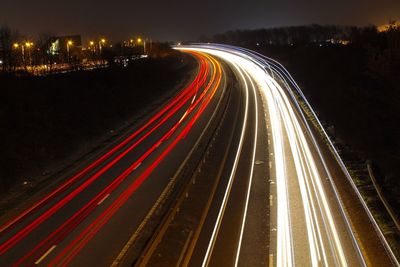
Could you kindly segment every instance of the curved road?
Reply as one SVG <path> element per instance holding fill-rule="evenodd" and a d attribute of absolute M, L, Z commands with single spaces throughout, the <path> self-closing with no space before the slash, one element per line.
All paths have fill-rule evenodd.
<path fill-rule="evenodd" d="M 266 254 L 253 252 L 263 247 L 258 236 L 264 233 L 252 223 L 259 215 L 248 207 L 256 207 L 257 193 L 261 191 L 253 186 L 253 182 L 261 183 L 262 173 L 253 172 L 257 161 L 262 163 L 266 156 L 256 157 L 258 150 L 268 151 L 269 164 L 264 167 L 269 169 L 269 246 L 268 265 L 276 266 L 390 266 L 398 263 L 380 230 L 358 192 L 337 152 L 323 142 L 323 137 L 329 140 L 320 124 L 322 135 L 318 130 L 306 117 L 304 109 L 316 117 L 301 91 L 288 72 L 277 62 L 251 51 L 231 46 L 217 45 L 195 45 L 187 47 L 176 47 L 185 51 L 201 51 L 217 57 L 231 66 L 245 91 L 242 137 L 253 140 L 237 144 L 238 165 L 233 164 L 227 185 L 223 185 L 223 199 L 215 199 L 218 214 L 209 213 L 209 226 L 205 224 L 194 255 L 189 263 L 194 266 L 233 266 L 264 265 Z M 248 167 L 247 173 L 240 170 L 242 159 Z M 268 139 L 268 148 L 259 145 L 261 139 Z M 266 125 L 267 131 L 263 133 L 260 123 Z M 260 120 L 260 114 L 265 115 L 265 120 Z M 354 189 L 349 194 L 349 188 Z"/>
<path fill-rule="evenodd" d="M 304 96 L 290 75 L 279 63 L 249 50 L 223 45 L 200 44 L 174 47 L 197 58 L 199 66 L 197 76 L 170 101 L 145 118 L 138 128 L 127 134 L 96 159 L 90 162 L 22 213 L 3 224 L 0 229 L 0 266 L 131 266 L 295 266 L 389 266 L 398 264 L 383 235 L 360 196 L 345 167 Z"/>

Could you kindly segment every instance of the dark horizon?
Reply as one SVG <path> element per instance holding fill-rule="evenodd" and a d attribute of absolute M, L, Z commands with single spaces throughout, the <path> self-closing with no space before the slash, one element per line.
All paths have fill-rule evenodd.
<path fill-rule="evenodd" d="M 166 41 L 186 41 L 195 40 L 203 35 L 211 35 L 224 32 L 229 30 L 267 28 L 286 26 L 308 25 L 314 23 L 324 25 L 330 24 L 343 25 L 365 26 L 371 24 L 379 26 L 391 20 L 399 19 L 400 1 L 390 0 L 385 0 L 378 2 L 370 0 L 336 1 L 323 2 L 293 3 L 289 0 L 285 0 L 278 3 L 271 3 L 254 0 L 244 2 L 237 0 L 230 1 L 229 4 L 213 1 L 204 1 L 198 4 L 193 1 L 162 1 L 158 3 L 144 1 L 137 3 L 130 2 L 126 0 L 111 4 L 104 0 L 83 2 L 75 0 L 71 0 L 67 2 L 55 2 L 48 0 L 42 0 L 25 3 L 21 0 L 3 2 L 1 24 L 5 24 L 25 35 L 35 38 L 39 34 L 45 32 L 52 32 L 59 35 L 80 34 L 86 39 L 97 38 L 104 36 L 113 41 L 127 39 L 136 36 L 147 36 L 153 40 Z"/>

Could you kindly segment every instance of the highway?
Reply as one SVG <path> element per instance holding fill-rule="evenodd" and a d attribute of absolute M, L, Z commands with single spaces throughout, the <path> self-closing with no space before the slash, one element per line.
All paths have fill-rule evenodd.
<path fill-rule="evenodd" d="M 180 91 L 162 107 L 150 114 L 91 161 L 85 162 L 56 188 L 49 191 L 23 211 L 0 225 L 0 252 L 1 266 L 189 266 L 396 266 L 398 262 L 364 203 L 334 147 L 326 143 L 322 126 L 308 117 L 315 114 L 289 73 L 277 62 L 249 50 L 231 46 L 212 44 L 194 44 L 174 48 L 191 55 L 198 61 L 198 71 L 192 82 Z"/>

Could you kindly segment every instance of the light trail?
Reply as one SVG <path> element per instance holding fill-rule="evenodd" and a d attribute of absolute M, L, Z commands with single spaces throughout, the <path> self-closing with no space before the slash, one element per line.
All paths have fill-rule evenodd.
<path fill-rule="evenodd" d="M 179 99 L 180 100 L 174 107 L 170 108 L 169 112 L 152 128 L 120 154 L 93 175 L 89 177 L 86 181 L 67 195 L 61 200 L 51 207 L 29 224 L 19 231 L 4 243 L 0 245 L 0 256 L 21 240 L 68 203 L 95 181 L 102 175 L 129 153 L 141 143 L 173 115 L 189 100 L 195 91 L 191 89 L 190 93 L 184 95 L 184 97 Z M 98 195 L 84 207 L 88 208 L 105 195 L 111 193 L 128 175 L 121 175 L 109 185 Z M 137 163 L 132 164 L 130 168 L 136 168 L 149 154 L 148 152 L 142 160 L 137 161 Z M 203 73 L 207 74 L 208 70 Z M 168 133 L 172 134 L 173 130 Z M 205 77 L 204 79 L 201 81 L 205 81 Z"/>
<path fill-rule="evenodd" d="M 271 127 L 272 139 L 277 195 L 277 243 L 276 262 L 277 266 L 293 266 L 297 264 L 307 264 L 311 266 L 329 265 L 342 266 L 348 266 L 348 257 L 355 257 L 361 266 L 366 266 L 363 256 L 354 235 L 344 236 L 338 230 L 326 192 L 325 186 L 322 181 L 323 176 L 330 176 L 329 172 L 316 144 L 314 138 L 307 137 L 304 132 L 311 130 L 299 121 L 305 119 L 303 114 L 298 115 L 295 108 L 297 103 L 293 104 L 292 94 L 286 90 L 272 76 L 275 70 L 263 60 L 235 48 L 216 45 L 197 45 L 186 47 L 176 47 L 179 49 L 201 51 L 219 57 L 235 66 L 239 66 L 244 72 L 248 73 L 256 83 L 264 99 L 266 100 Z M 230 177 L 216 222 L 204 257 L 203 266 L 208 266 L 210 258 L 223 215 L 226 200 L 229 196 L 232 177 Z M 302 262 L 298 257 L 295 251 L 299 249 L 294 241 L 297 237 L 293 229 L 294 224 L 299 225 L 304 224 L 307 238 L 301 243 L 308 244 L 309 262 Z M 296 196 L 291 196 L 292 190 L 289 186 L 289 179 L 296 179 L 298 184 L 299 196 L 303 210 L 301 217 L 293 218 L 291 199 Z M 345 253 L 343 243 L 345 238 L 351 238 L 354 253 Z M 343 207 L 339 205 L 340 211 L 348 231 L 352 233 Z M 290 171 L 295 173 L 295 177 L 289 177 L 287 163 L 288 159 L 294 161 L 294 168 Z M 235 265 L 237 265 L 241 246 L 243 224 L 238 242 Z M 238 147 L 236 158 L 240 155 L 241 146 Z M 315 158 L 312 150 L 316 150 L 319 157 Z M 290 156 L 285 151 L 285 147 L 289 148 Z M 250 90 L 245 81 L 245 91 Z M 277 77 L 283 77 L 279 73 L 275 73 Z M 320 160 L 323 164 L 317 164 L 316 160 Z M 231 176 L 234 175 L 235 162 Z M 335 196 L 338 197 L 335 187 L 334 190 Z"/>
<path fill-rule="evenodd" d="M 91 183 L 122 158 L 163 124 L 187 103 L 189 104 L 182 116 L 168 132 L 159 140 L 155 140 L 155 144 L 126 169 L 98 194 L 79 210 L 70 217 L 60 226 L 48 236 L 41 241 L 31 250 L 13 265 L 18 266 L 22 264 L 26 264 L 30 261 L 34 261 L 41 255 L 62 241 L 66 236 L 98 206 L 109 196 L 112 191 L 118 187 L 132 171 L 137 169 L 141 164 L 160 144 L 171 136 L 185 120 L 187 116 L 197 109 L 195 119 L 196 121 L 199 116 L 197 113 L 201 113 L 205 110 L 204 103 L 209 103 L 212 97 L 215 93 L 221 78 L 221 70 L 220 66 L 216 67 L 213 61 L 210 62 L 214 64 L 213 71 L 210 80 L 212 81 L 205 85 L 211 64 L 206 62 L 205 58 L 210 61 L 209 56 L 198 53 L 192 53 L 200 61 L 200 68 L 199 75 L 200 79 L 196 78 L 187 88 L 183 90 L 153 118 L 147 124 L 137 131 L 127 139 L 129 141 L 152 123 L 157 122 L 153 127 L 146 132 L 136 141 L 121 153 L 114 159 L 103 167 L 81 185 L 66 196 L 17 233 L 0 246 L 0 254 L 4 253 L 22 239 L 53 214 L 60 209 L 75 197 Z M 182 132 L 186 135 L 195 122 L 190 121 Z M 28 209 L 20 218 L 31 213 Z M 126 143 L 126 139 L 121 144 L 116 146 L 117 148 Z M 199 92 L 201 86 L 205 86 L 203 91 Z M 60 192 L 56 190 L 50 195 Z M 210 93 L 209 93 L 211 86 L 214 86 Z M 181 134 L 181 138 L 185 137 Z M 18 222 L 18 219 L 13 222 Z M 93 165 L 92 163 L 88 168 Z M 141 184 L 140 182 L 137 187 Z"/>
<path fill-rule="evenodd" d="M 249 94 L 248 89 L 248 85 L 242 70 L 240 69 L 239 65 L 234 64 L 236 70 L 240 73 L 241 77 L 244 82 L 245 86 L 245 111 L 243 119 L 243 124 L 240 136 L 240 139 L 237 151 L 236 152 L 234 163 L 229 177 L 228 184 L 225 191 L 224 195 L 213 230 L 211 236 L 202 265 L 203 266 L 208 266 L 212 252 L 221 224 L 222 220 L 230 193 L 234 179 L 239 159 L 240 155 L 243 145 L 244 137 L 247 123 L 249 98 L 248 95 Z"/>
<path fill-rule="evenodd" d="M 243 237 L 246 221 L 251 190 L 253 178 L 255 161 L 256 153 L 257 149 L 258 129 L 258 117 L 259 119 L 258 110 L 258 103 L 256 91 L 254 83 L 249 74 L 246 71 L 246 76 L 249 81 L 250 81 L 252 90 L 253 91 L 254 101 L 255 105 L 254 106 L 255 115 L 254 136 L 254 143 L 252 155 L 251 166 L 247 191 L 246 194 L 245 207 L 243 213 L 242 220 L 240 228 L 240 235 L 236 253 L 234 266 L 237 267 L 239 263 L 239 261 L 241 249 Z"/>
<path fill-rule="evenodd" d="M 334 223 L 326 197 L 325 192 L 321 184 L 321 178 L 309 147 L 300 125 L 288 99 L 279 85 L 273 79 L 266 80 L 269 88 L 275 91 L 274 95 L 279 98 L 281 116 L 283 117 L 287 134 L 288 132 L 290 146 L 295 163 L 297 175 L 300 187 L 306 221 L 308 237 L 310 248 L 312 266 L 318 266 L 321 262 L 321 252 L 323 255 L 323 265 L 329 265 L 326 256 L 326 251 L 322 239 L 321 232 L 314 202 L 318 204 L 324 219 L 327 223 L 325 227 L 329 237 L 332 236 L 334 241 L 334 246 L 330 254 L 338 258 L 338 261 L 334 260 L 340 266 L 347 266 L 347 264 L 337 231 L 336 227 Z M 314 201 L 312 195 L 319 194 Z M 310 187 L 309 182 L 313 183 L 313 188 Z"/>
<path fill-rule="evenodd" d="M 190 108 L 189 115 L 199 104 L 199 107 L 197 111 L 178 135 L 178 136 L 173 139 L 171 144 L 168 145 L 166 149 L 162 151 L 161 155 L 152 162 L 149 167 L 145 169 L 141 175 L 131 184 L 128 187 L 112 204 L 86 228 L 63 250 L 49 263 L 49 266 L 66 266 L 107 222 L 132 195 L 149 176 L 153 171 L 173 149 L 187 134 L 204 111 L 210 102 L 219 87 L 222 75 L 221 68 L 218 62 L 209 57 L 216 70 L 217 75 L 213 76 L 214 82 L 208 84 L 206 88 Z M 165 136 L 167 138 L 171 136 L 168 132 Z M 209 90 L 211 86 L 213 89 Z"/>
<path fill-rule="evenodd" d="M 206 74 L 205 63 L 204 59 L 196 57 L 199 61 L 199 71 L 197 75 L 190 85 L 183 90 L 159 111 L 145 124 L 114 147 L 75 175 L 67 180 L 67 181 L 36 203 L 8 222 L 1 226 L 0 230 L 0 234 L 4 234 L 8 230 L 38 209 L 44 206 L 51 200 L 62 193 L 88 173 L 113 155 L 131 141 L 143 132 L 151 125 L 159 119 L 169 110 L 185 97 L 189 93 L 195 88 L 197 93 L 198 88 L 205 80 Z"/>
<path fill-rule="evenodd" d="M 144 153 L 140 155 L 121 173 L 85 203 L 71 216 L 55 225 L 54 229 L 16 262 L 14 266 L 40 263 L 50 257 L 50 266 L 67 266 L 140 187 L 157 167 L 188 134 L 211 102 L 220 84 L 222 70 L 217 60 L 207 54 L 218 57 L 229 63 L 242 82 L 245 97 L 241 128 L 232 166 L 228 171 L 229 175 L 226 187 L 222 189 L 223 196 L 217 211 L 217 218 L 212 228 L 204 257 L 202 261 L 202 267 L 210 265 L 216 243 L 222 224 L 239 164 L 247 131 L 254 130 L 254 144 L 248 177 L 239 177 L 248 180 L 245 190 L 243 208 L 239 211 L 242 215 L 237 226 L 238 237 L 233 247 L 234 266 L 241 265 L 240 258 L 253 177 L 258 134 L 258 99 L 257 88 L 267 105 L 272 142 L 268 142 L 272 152 L 273 174 L 276 179 L 277 230 L 276 239 L 276 266 L 351 266 L 355 265 L 366 266 L 361 250 L 353 233 L 334 183 L 330 184 L 325 181 L 325 177 L 331 178 L 327 165 L 303 113 L 290 88 L 297 86 L 286 70 L 282 70 L 279 65 L 247 50 L 219 45 L 203 45 L 179 48 L 191 52 L 200 62 L 199 75 L 192 83 L 137 131 L 124 140 L 36 204 L 8 223 L 0 229 L 0 234 L 5 234 L 19 223 L 80 180 L 97 166 L 102 167 L 63 197 L 63 198 L 19 230 L 10 238 L 0 245 L 1 256 L 77 196 L 99 177 L 142 142 L 150 139 L 150 135 L 176 114 L 180 116 L 165 132 L 147 147 Z M 67 244 L 59 244 L 82 222 L 97 208 L 101 208 L 80 232 L 76 233 Z M 134 180 L 129 182 L 119 195 L 111 194 L 134 170 L 137 174 Z M 255 118 L 254 129 L 248 114 L 254 108 Z M 294 201 L 301 205 L 300 212 L 294 212 Z M 254 106 L 250 105 L 250 95 L 254 96 Z M 160 153 L 151 158 L 157 148 Z M 204 86 L 203 91 L 199 90 L 200 86 Z M 208 84 L 206 78 L 211 75 Z M 304 233 L 299 233 L 299 226 Z"/>

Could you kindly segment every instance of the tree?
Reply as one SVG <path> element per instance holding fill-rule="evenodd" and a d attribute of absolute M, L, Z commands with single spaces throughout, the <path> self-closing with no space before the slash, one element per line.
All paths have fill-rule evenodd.
<path fill-rule="evenodd" d="M 6 25 L 2 25 L 0 28 L 0 46 L 1 56 L 3 61 L 2 70 L 6 72 L 10 72 L 13 70 L 13 66 L 15 66 L 16 60 L 17 59 L 15 54 L 14 54 L 12 50 L 13 48 L 13 44 L 17 41 L 18 37 L 18 32 L 16 31 L 12 32 L 12 30 Z"/>

